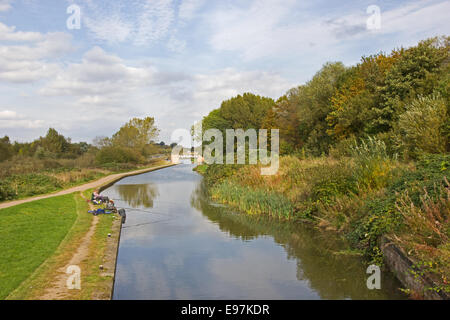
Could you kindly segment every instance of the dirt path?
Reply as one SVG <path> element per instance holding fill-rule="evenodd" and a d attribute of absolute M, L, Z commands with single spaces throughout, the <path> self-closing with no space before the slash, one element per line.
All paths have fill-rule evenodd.
<path fill-rule="evenodd" d="M 30 198 L 20 200 L 16 200 L 8 202 L 0 203 L 0 209 L 6 208 L 21 204 L 43 199 L 64 195 L 76 192 L 81 192 L 86 190 L 91 189 L 99 188 L 119 180 L 125 177 L 139 174 L 152 171 L 170 166 L 174 164 L 164 165 L 155 167 L 147 168 L 129 172 L 109 175 L 98 180 L 85 184 L 67 189 L 54 193 L 50 194 L 42 195 Z"/>
<path fill-rule="evenodd" d="M 89 257 L 89 246 L 92 238 L 95 233 L 95 230 L 100 217 L 94 216 L 90 227 L 88 231 L 83 238 L 79 246 L 73 255 L 68 263 L 63 267 L 56 271 L 57 273 L 54 279 L 48 287 L 43 295 L 38 298 L 44 300 L 58 300 L 66 298 L 68 295 L 70 290 L 67 287 L 66 283 L 68 276 L 66 273 L 67 268 L 72 265 L 80 266 L 83 261 Z M 91 210 L 95 209 L 92 204 L 89 204 Z"/>

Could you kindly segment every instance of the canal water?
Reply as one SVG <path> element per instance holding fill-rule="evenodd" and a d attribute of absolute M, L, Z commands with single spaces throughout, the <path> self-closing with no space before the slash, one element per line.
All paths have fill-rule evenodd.
<path fill-rule="evenodd" d="M 175 166 L 123 179 L 102 193 L 115 200 L 117 207 L 126 209 L 127 218 L 122 230 L 119 248 L 113 299 L 402 299 L 404 295 L 397 289 L 401 286 L 390 273 L 382 272 L 381 290 L 369 290 L 366 285 L 367 277 L 366 270 L 367 266 L 360 257 L 346 254 L 338 240 L 303 225 L 278 222 L 265 217 L 258 217 L 235 213 L 225 207 L 209 201 L 200 175 L 192 171 L 194 164 L 181 164 Z"/>

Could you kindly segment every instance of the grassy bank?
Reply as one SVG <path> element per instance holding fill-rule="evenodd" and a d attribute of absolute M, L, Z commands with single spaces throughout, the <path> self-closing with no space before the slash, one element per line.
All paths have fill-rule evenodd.
<path fill-rule="evenodd" d="M 271 176 L 261 176 L 259 166 L 217 165 L 203 166 L 198 171 L 203 173 L 208 184 L 211 197 L 218 202 L 226 204 L 245 213 L 267 215 L 293 223 L 302 222 L 310 223 L 321 229 L 336 233 L 348 242 L 351 250 L 363 251 L 369 263 L 382 264 L 383 259 L 379 245 L 381 235 L 390 235 L 396 242 L 416 262 L 410 272 L 430 275 L 439 285 L 428 290 L 444 290 L 450 293 L 450 245 L 448 240 L 450 236 L 450 201 L 448 177 L 450 168 L 450 155 L 434 155 L 424 156 L 417 162 L 406 163 L 389 156 L 381 142 L 371 141 L 372 145 L 355 149 L 351 156 L 338 159 L 327 157 L 303 159 L 291 156 L 281 157 L 278 174 Z"/>
<path fill-rule="evenodd" d="M 1 210 L 0 229 L 0 299 L 4 299 L 26 279 L 47 259 L 54 254 L 61 242 L 66 236 L 77 218 L 77 203 L 74 195 L 65 195 L 24 204 Z"/>
<path fill-rule="evenodd" d="M 70 295 L 65 299 L 86 300 L 107 300 L 111 298 L 116 259 L 117 247 L 120 233 L 121 219 L 119 215 L 99 215 L 94 233 L 89 244 L 88 253 L 88 258 L 83 260 L 80 266 L 82 273 L 82 285 L 81 290 L 71 290 Z M 85 191 L 85 197 L 90 196 L 92 190 Z M 104 266 L 102 270 L 98 267 L 101 265 Z M 111 233 L 111 237 L 107 236 Z"/>
<path fill-rule="evenodd" d="M 31 266 L 26 273 L 20 273 L 11 268 L 11 262 L 5 264 L 1 270 L 10 270 L 2 276 L 6 279 L 16 279 L 2 294 L 1 299 L 45 299 L 69 299 L 74 300 L 109 299 L 112 287 L 112 275 L 115 263 L 115 243 L 118 239 L 120 228 L 120 218 L 114 215 L 102 215 L 95 217 L 96 221 L 93 235 L 89 240 L 85 256 L 78 265 L 81 270 L 81 290 L 66 290 L 65 285 L 65 279 L 69 276 L 65 274 L 65 269 L 79 248 L 93 224 L 94 216 L 87 213 L 89 206 L 85 199 L 89 197 L 92 190 L 86 190 L 83 198 L 80 193 L 52 198 L 55 202 L 44 202 L 50 199 L 33 202 L 27 205 L 32 205 L 44 201 L 40 206 L 52 216 L 58 209 L 55 203 L 66 202 L 72 209 L 76 208 L 76 213 L 72 225 L 65 229 L 65 236 L 59 243 L 55 242 L 56 247 L 45 256 L 41 256 L 39 262 Z M 41 245 L 35 246 L 26 252 L 28 259 L 38 256 L 46 245 L 47 237 L 42 239 Z M 15 242 L 8 245 L 17 252 L 23 245 Z M 3 210 L 15 211 L 20 215 L 24 211 L 17 208 L 22 206 L 17 206 Z M 24 230 L 23 226 L 14 231 L 18 234 L 23 234 Z M 37 230 L 48 228 L 48 225 L 41 225 Z M 103 270 L 98 269 L 101 264 L 105 266 Z M 109 232 L 112 236 L 108 237 Z"/>

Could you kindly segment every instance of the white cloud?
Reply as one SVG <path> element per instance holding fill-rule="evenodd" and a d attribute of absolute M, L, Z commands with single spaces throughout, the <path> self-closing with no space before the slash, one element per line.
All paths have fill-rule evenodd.
<path fill-rule="evenodd" d="M 169 40 L 167 44 L 168 49 L 173 52 L 181 53 L 185 50 L 186 46 L 186 41 L 175 38 L 177 37 L 172 36 Z"/>
<path fill-rule="evenodd" d="M 167 35 L 170 27 L 174 19 L 174 8 L 172 0 L 163 0 L 143 1 L 133 0 L 125 3 L 119 2 L 108 2 L 98 3 L 88 0 L 80 1 L 82 8 L 82 16 L 83 24 L 89 29 L 90 33 L 94 39 L 111 43 L 118 43 L 128 41 L 136 45 L 149 45 L 161 39 Z"/>
<path fill-rule="evenodd" d="M 134 43 L 138 45 L 144 45 L 162 39 L 168 32 L 171 24 L 174 18 L 174 9 L 172 5 L 172 0 L 155 0 L 145 2 L 141 14 L 138 19 L 139 25 L 135 34 Z"/>
<path fill-rule="evenodd" d="M 84 18 L 84 22 L 86 26 L 91 32 L 94 38 L 112 43 L 125 41 L 130 35 L 133 27 L 131 23 L 128 23 L 121 18 L 117 13 L 112 15 L 103 17 L 100 19 L 92 17 L 88 17 Z"/>
<path fill-rule="evenodd" d="M 0 46 L 0 81 L 16 83 L 24 83 L 37 81 L 54 76 L 59 71 L 59 65 L 54 62 L 48 62 L 53 58 L 59 57 L 72 50 L 71 36 L 69 34 L 58 32 L 44 34 L 36 32 L 26 32 L 16 31 L 14 27 L 9 27 L 4 24 L 0 23 L 0 40 L 17 42 L 21 44 L 10 44 Z"/>
<path fill-rule="evenodd" d="M 9 10 L 10 8 L 11 10 L 11 3 L 14 1 L 12 0 L 0 0 L 0 12 L 4 12 Z"/>
<path fill-rule="evenodd" d="M 182 0 L 178 10 L 178 17 L 183 20 L 189 20 L 193 19 L 197 11 L 204 5 L 205 1 L 206 0 Z"/>
<path fill-rule="evenodd" d="M 24 119 L 22 120 L 0 120 L 0 128 L 5 129 L 33 129 L 44 128 L 46 123 L 42 120 L 28 120 Z"/>
<path fill-rule="evenodd" d="M 448 14 L 450 11 L 450 1 L 445 1 L 436 3 L 435 1 L 423 1 L 413 2 L 408 5 L 401 6 L 390 11 L 382 12 L 382 23 L 380 31 L 383 33 L 396 33 L 411 34 L 420 31 L 429 31 L 438 30 L 442 33 L 437 35 L 448 34 L 450 31 L 450 21 L 448 18 Z"/>
<path fill-rule="evenodd" d="M 0 111 L 0 120 L 10 120 L 18 118 L 17 112 L 9 110 L 3 110 L 5 111 Z"/>
<path fill-rule="evenodd" d="M 44 125 L 44 121 L 40 120 L 33 120 L 27 119 L 21 115 L 20 115 L 15 111 L 8 110 L 0 111 L 0 128 L 10 128 L 19 129 L 17 128 L 31 129 L 42 128 Z"/>
<path fill-rule="evenodd" d="M 198 97 L 210 95 L 219 96 L 222 100 L 244 92 L 250 92 L 266 96 L 277 98 L 287 91 L 293 84 L 284 79 L 279 75 L 266 72 L 254 71 L 238 71 L 231 68 L 217 71 L 211 74 L 195 76 L 196 86 L 195 84 L 194 96 Z"/>
<path fill-rule="evenodd" d="M 0 41 L 38 41 L 43 39 L 43 35 L 41 33 L 37 32 L 25 32 L 15 31 L 16 27 L 12 26 L 13 27 L 8 27 L 8 26 L 0 22 Z M 1 2 L 0 4 L 0 9 L 1 7 Z"/>
<path fill-rule="evenodd" d="M 252 92 L 258 94 L 277 98 L 294 85 L 277 74 L 257 71 L 241 71 L 230 68 L 215 71 L 205 74 L 187 75 L 183 73 L 163 72 L 152 66 L 133 66 L 128 62 L 114 55 L 109 54 L 99 47 L 95 47 L 85 53 L 81 62 L 67 65 L 57 76 L 39 91 L 41 95 L 46 96 L 63 97 L 65 105 L 65 110 L 74 110 L 77 115 L 61 121 L 76 125 L 80 120 L 79 114 L 86 112 L 90 115 L 82 122 L 97 121 L 104 118 L 107 113 L 109 125 L 118 127 L 127 119 L 134 116 L 142 117 L 148 115 L 154 116 L 163 132 L 162 139 L 167 140 L 172 130 L 179 128 L 189 127 L 212 109 L 220 106 L 221 101 L 246 92 Z"/>
<path fill-rule="evenodd" d="M 234 51 L 246 60 L 250 60 L 280 55 L 293 54 L 309 55 L 314 54 L 327 54 L 345 41 L 367 39 L 372 36 L 370 31 L 366 29 L 366 21 L 369 17 L 364 8 L 356 7 L 353 12 L 348 12 L 342 16 L 335 12 L 333 16 L 325 14 L 319 17 L 313 14 L 308 18 L 302 19 L 296 19 L 292 12 L 297 12 L 298 3 L 291 1 L 281 3 L 267 0 L 263 1 L 254 0 L 249 9 L 235 6 L 227 6 L 209 15 L 209 24 L 212 30 L 211 36 L 209 41 L 212 48 L 217 51 Z M 415 42 L 422 38 L 425 31 L 432 35 L 447 34 L 450 30 L 450 23 L 448 19 L 448 13 L 450 9 L 450 1 L 425 1 L 421 0 L 402 5 L 390 10 L 381 11 L 382 23 L 379 34 L 394 34 L 402 38 L 417 34 Z"/>
<path fill-rule="evenodd" d="M 51 81 L 38 91 L 43 95 L 64 96 L 76 96 L 81 97 L 79 102 L 97 105 L 119 104 L 123 101 L 119 99 L 127 95 L 132 95 L 134 90 L 139 87 L 143 87 L 150 82 L 153 72 L 152 68 L 138 68 L 126 65 L 125 62 L 116 56 L 108 54 L 99 47 L 95 47 L 85 53 L 81 63 L 76 63 L 70 64 L 56 75 L 55 79 Z"/>

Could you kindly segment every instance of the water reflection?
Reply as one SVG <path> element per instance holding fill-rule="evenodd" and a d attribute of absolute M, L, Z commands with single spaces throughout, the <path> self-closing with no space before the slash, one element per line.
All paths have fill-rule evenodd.
<path fill-rule="evenodd" d="M 311 288 L 318 292 L 322 299 L 370 299 L 405 298 L 398 289 L 400 285 L 391 273 L 384 272 L 382 282 L 384 286 L 383 290 L 368 290 L 365 284 L 367 277 L 364 264 L 360 256 L 344 254 L 342 249 L 347 248 L 346 243 L 333 234 L 325 234 L 303 224 L 285 223 L 263 216 L 252 216 L 230 212 L 227 208 L 211 204 L 208 198 L 205 184 L 201 182 L 197 187 L 191 198 L 191 205 L 200 210 L 212 221 L 218 224 L 221 230 L 227 232 L 229 235 L 246 241 L 264 236 L 272 236 L 274 241 L 285 249 L 288 255 L 287 259 L 297 261 L 297 269 L 296 278 L 300 281 L 308 280 Z"/>
<path fill-rule="evenodd" d="M 154 204 L 154 199 L 159 195 L 157 186 L 153 183 L 150 182 L 145 184 L 117 184 L 116 189 L 121 201 L 125 201 L 127 204 L 133 208 L 137 208 L 141 207 L 146 208 L 153 208 Z"/>
<path fill-rule="evenodd" d="M 365 265 L 360 258 L 336 254 L 343 245 L 338 239 L 327 236 L 303 225 L 286 224 L 265 218 L 232 213 L 225 207 L 209 203 L 202 177 L 192 171 L 193 166 L 185 164 L 125 179 L 103 192 L 109 196 L 121 197 L 124 201 L 117 201 L 118 206 L 136 206 L 136 210 L 130 210 L 127 216 L 127 225 L 122 229 L 114 290 L 114 299 L 347 299 L 384 299 L 401 297 L 395 288 L 399 284 L 386 274 L 382 282 L 382 290 L 367 290 L 366 283 Z M 140 212 L 140 208 L 152 205 L 151 214 Z M 154 186 L 150 190 L 142 185 Z"/>

